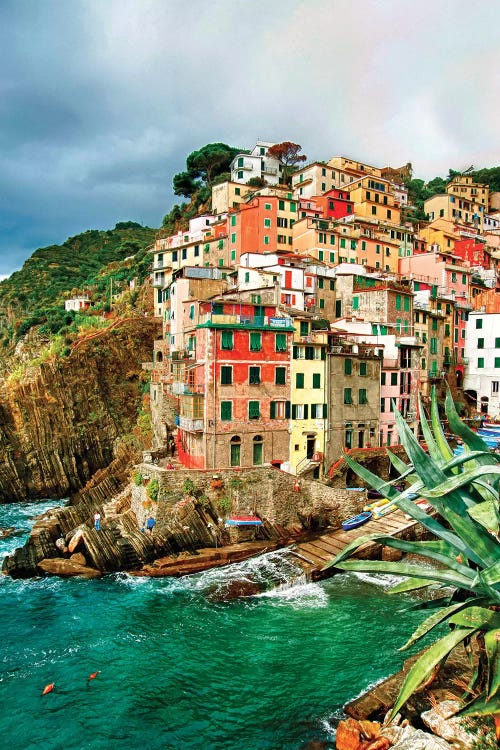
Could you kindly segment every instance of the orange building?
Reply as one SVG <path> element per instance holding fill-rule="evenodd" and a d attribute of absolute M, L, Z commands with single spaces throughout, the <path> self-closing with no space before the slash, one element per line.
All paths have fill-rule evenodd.
<path fill-rule="evenodd" d="M 239 211 L 230 213 L 228 217 L 228 239 L 229 261 L 232 265 L 239 262 L 242 253 L 246 252 L 262 254 L 289 251 L 292 245 L 292 228 L 298 216 L 298 206 L 297 201 L 270 195 L 268 196 L 257 196 L 247 203 L 241 205 Z"/>

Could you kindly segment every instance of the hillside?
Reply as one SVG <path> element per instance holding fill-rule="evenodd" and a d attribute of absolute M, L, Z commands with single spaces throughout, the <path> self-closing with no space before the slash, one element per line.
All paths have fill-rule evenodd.
<path fill-rule="evenodd" d="M 104 311 L 110 301 L 111 287 L 115 293 L 128 289 L 130 280 L 135 279 L 141 284 L 150 272 L 151 255 L 147 248 L 154 242 L 156 230 L 133 222 L 120 222 L 113 229 L 105 231 L 91 230 L 67 239 L 62 245 L 52 245 L 36 250 L 24 264 L 22 269 L 0 283 L 0 355 L 6 356 L 11 353 L 13 345 L 34 326 L 42 326 L 41 334 L 53 335 L 70 324 L 75 316 L 64 312 L 64 300 L 73 294 L 89 293 L 96 311 Z"/>

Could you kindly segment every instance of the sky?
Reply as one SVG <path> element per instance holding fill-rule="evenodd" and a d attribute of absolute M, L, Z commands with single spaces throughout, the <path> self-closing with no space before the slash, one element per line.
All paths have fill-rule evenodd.
<path fill-rule="evenodd" d="M 109 229 L 119 221 L 133 220 L 157 228 L 174 203 L 184 200 L 172 194 L 172 176 L 185 168 L 185 156 L 207 143 L 220 141 L 249 150 L 258 139 L 274 142 L 289 140 L 299 143 L 310 161 L 344 155 L 379 166 L 413 164 L 414 176 L 426 179 L 447 174 L 449 168 L 484 167 L 500 165 L 500 4 L 470 0 L 171 0 L 0 0 L 0 278 L 17 270 L 36 248 L 56 243 L 87 229 Z"/>

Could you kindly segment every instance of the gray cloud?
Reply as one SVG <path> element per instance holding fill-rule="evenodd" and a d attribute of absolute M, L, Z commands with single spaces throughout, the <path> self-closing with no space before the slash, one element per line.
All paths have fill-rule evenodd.
<path fill-rule="evenodd" d="M 175 199 L 171 191 L 172 174 L 182 169 L 188 152 L 214 140 L 250 148 L 257 138 L 299 141 L 310 159 L 324 159 L 336 154 L 352 155 L 371 163 L 399 165 L 411 160 L 416 174 L 426 178 L 446 173 L 449 167 L 496 165 L 500 148 L 498 86 L 500 51 L 496 5 L 466 0 L 355 0 L 303 0 L 183 2 L 176 0 L 57 0 L 5 0 L 0 5 L 0 274 L 13 272 L 36 247 L 60 241 L 87 228 L 108 228 L 120 220 L 133 219 L 156 227 Z"/>

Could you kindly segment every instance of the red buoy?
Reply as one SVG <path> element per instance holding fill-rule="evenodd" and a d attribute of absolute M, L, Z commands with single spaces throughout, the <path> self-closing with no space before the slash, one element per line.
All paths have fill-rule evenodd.
<path fill-rule="evenodd" d="M 41 695 L 45 695 L 53 691 L 55 687 L 55 683 L 51 683 L 47 685 L 46 685 Z"/>
<path fill-rule="evenodd" d="M 96 671 L 96 672 L 90 674 L 88 678 L 88 681 L 95 679 L 100 673 L 100 671 Z"/>

